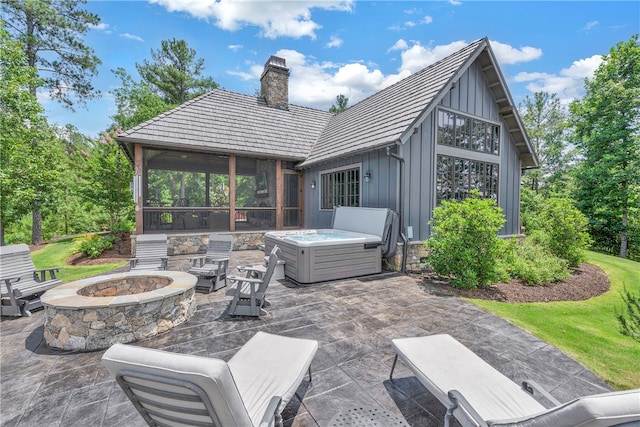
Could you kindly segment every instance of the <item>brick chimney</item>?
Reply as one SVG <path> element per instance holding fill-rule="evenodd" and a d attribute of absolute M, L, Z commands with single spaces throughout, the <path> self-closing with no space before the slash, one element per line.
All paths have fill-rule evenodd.
<path fill-rule="evenodd" d="M 272 55 L 265 64 L 261 79 L 261 96 L 264 97 L 268 106 L 286 110 L 288 110 L 288 87 L 289 69 L 287 68 L 285 59 L 278 57 Z"/>

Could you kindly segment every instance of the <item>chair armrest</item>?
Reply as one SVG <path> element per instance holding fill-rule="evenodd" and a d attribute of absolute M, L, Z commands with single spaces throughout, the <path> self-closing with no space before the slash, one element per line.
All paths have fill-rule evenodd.
<path fill-rule="evenodd" d="M 460 408 L 470 416 L 473 420 L 480 427 L 489 427 L 485 421 L 458 390 L 450 390 L 448 393 L 449 400 L 451 401 L 451 405 L 447 409 L 445 420 L 445 427 L 448 427 L 450 418 L 453 417 L 453 413 L 455 409 Z"/>
<path fill-rule="evenodd" d="M 228 276 L 227 279 L 234 282 L 238 282 L 257 283 L 262 283 L 262 279 L 247 277 L 232 276 Z"/>
<path fill-rule="evenodd" d="M 259 427 L 268 427 L 272 425 L 277 425 L 274 421 L 278 416 L 277 410 L 282 400 L 282 398 L 278 396 L 273 396 L 270 401 L 260 422 Z"/>
<path fill-rule="evenodd" d="M 539 393 L 549 401 L 555 406 L 562 404 L 557 399 L 553 397 L 550 393 L 536 382 L 532 380 L 526 380 L 522 382 L 522 387 L 524 391 L 525 391 L 533 396 L 535 392 Z"/>
<path fill-rule="evenodd" d="M 47 280 L 46 277 L 46 273 L 49 272 L 50 278 L 50 280 L 54 280 L 57 279 L 56 274 L 62 267 L 51 267 L 53 268 L 48 268 L 40 269 L 35 271 L 34 274 L 36 281 L 43 282 Z"/>
<path fill-rule="evenodd" d="M 206 256 L 207 255 L 203 255 L 199 256 L 189 257 L 188 259 L 192 264 L 193 267 L 202 267 L 204 263 Z"/>

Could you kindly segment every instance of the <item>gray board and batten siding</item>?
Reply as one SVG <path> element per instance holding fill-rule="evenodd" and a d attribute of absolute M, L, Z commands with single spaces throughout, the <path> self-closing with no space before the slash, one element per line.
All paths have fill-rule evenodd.
<path fill-rule="evenodd" d="M 320 175 L 326 171 L 359 165 L 361 178 L 368 170 L 372 177 L 369 183 L 361 179 L 361 206 L 389 208 L 402 213 L 404 231 L 408 225 L 413 228 L 413 241 L 425 241 L 431 233 L 430 223 L 436 203 L 436 164 L 438 154 L 448 155 L 499 164 L 498 190 L 498 204 L 502 209 L 507 221 L 500 232 L 501 235 L 515 235 L 520 233 L 519 214 L 521 172 L 523 165 L 518 147 L 500 111 L 500 106 L 495 98 L 495 89 L 489 85 L 482 63 L 476 60 L 458 77 L 455 85 L 442 96 L 438 103 L 413 130 L 412 134 L 404 144 L 392 145 L 392 150 L 405 160 L 401 169 L 398 161 L 387 155 L 385 147 L 375 149 L 359 154 L 347 156 L 305 168 L 305 227 L 310 228 L 327 228 L 331 223 L 332 212 L 320 210 Z M 436 143 L 437 115 L 439 108 L 500 125 L 500 155 L 495 155 L 441 145 Z M 402 183 L 401 196 L 397 194 L 399 181 Z M 314 181 L 318 184 L 313 190 L 309 184 Z M 388 110 L 387 114 L 393 117 L 394 111 Z M 398 177 L 402 168 L 403 178 Z"/>

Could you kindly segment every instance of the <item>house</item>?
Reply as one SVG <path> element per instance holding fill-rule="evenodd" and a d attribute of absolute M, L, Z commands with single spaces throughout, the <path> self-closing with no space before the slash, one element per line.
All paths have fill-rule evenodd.
<path fill-rule="evenodd" d="M 411 245 L 417 248 L 429 236 L 432 211 L 441 200 L 465 198 L 471 189 L 478 188 L 483 196 L 495 199 L 507 218 L 500 234 L 512 235 L 520 232 L 519 206 L 521 170 L 537 167 L 537 160 L 488 40 L 483 38 L 337 114 L 288 104 L 288 70 L 284 59 L 272 56 L 266 63 L 261 80 L 261 98 L 216 89 L 121 134 L 117 139 L 127 152 L 135 168 L 136 233 L 173 232 L 178 236 L 206 234 L 211 231 L 232 231 L 241 235 L 276 229 L 299 228 L 328 228 L 331 223 L 333 206 L 389 207 L 401 215 L 401 229 Z"/>

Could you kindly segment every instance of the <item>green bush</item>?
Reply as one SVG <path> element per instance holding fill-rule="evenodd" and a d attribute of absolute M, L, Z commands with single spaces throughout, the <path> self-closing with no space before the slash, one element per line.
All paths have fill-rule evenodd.
<path fill-rule="evenodd" d="M 497 281 L 499 276 L 496 266 L 496 262 L 500 257 L 502 249 L 498 233 L 505 221 L 502 211 L 493 200 L 480 198 L 478 191 L 472 191 L 471 196 L 462 201 L 445 201 L 434 210 L 432 223 L 433 232 L 430 238 L 424 244 L 430 253 L 426 261 L 438 275 L 451 277 L 452 286 L 460 288 L 473 288 L 486 286 Z"/>
<path fill-rule="evenodd" d="M 567 260 L 570 267 L 578 267 L 585 258 L 585 252 L 589 247 L 592 241 L 587 231 L 588 221 L 587 217 L 578 210 L 568 198 L 550 198 L 545 201 L 543 210 L 539 214 L 538 223 L 541 229 L 532 233 L 533 240 L 537 243 L 547 247 L 553 255 Z"/>
<path fill-rule="evenodd" d="M 511 277 L 520 279 L 524 281 L 529 285 L 537 285 L 560 281 L 569 277 L 568 262 L 564 259 L 557 257 L 552 254 L 543 246 L 536 244 L 532 239 L 525 239 L 521 244 L 517 245 L 515 252 L 515 256 L 512 262 L 510 273 Z"/>
<path fill-rule="evenodd" d="M 640 342 L 640 294 L 636 295 L 632 293 L 625 287 L 621 294 L 625 307 L 622 312 L 615 311 L 617 312 L 615 314 L 620 326 L 620 331 L 623 335 L 628 336 L 639 342 Z"/>
<path fill-rule="evenodd" d="M 100 235 L 96 234 L 92 234 L 82 239 L 79 248 L 80 253 L 84 254 L 90 258 L 96 258 L 106 250 L 111 248 L 115 241 L 113 236 L 104 237 Z"/>

